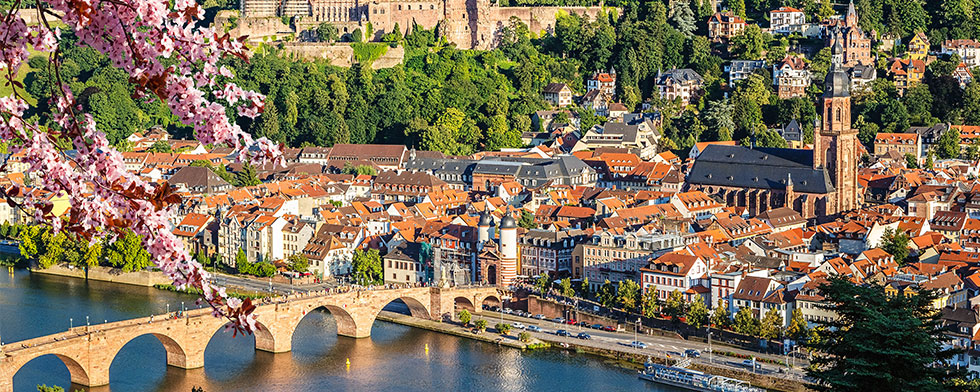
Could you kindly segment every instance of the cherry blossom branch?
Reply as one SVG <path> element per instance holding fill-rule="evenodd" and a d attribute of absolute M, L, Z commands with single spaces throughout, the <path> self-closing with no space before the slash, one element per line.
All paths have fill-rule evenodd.
<path fill-rule="evenodd" d="M 111 146 L 90 115 L 84 112 L 60 74 L 60 29 L 52 29 L 45 17 L 56 14 L 77 35 L 79 43 L 105 54 L 114 66 L 126 72 L 139 93 L 156 95 L 184 125 L 193 127 L 196 138 L 204 144 L 233 146 L 239 159 L 256 165 L 281 163 L 280 147 L 265 139 L 254 140 L 226 115 L 226 104 L 235 107 L 239 115 L 254 118 L 262 112 L 264 96 L 229 83 L 219 84 L 217 78 L 234 78 L 232 72 L 216 63 L 228 54 L 248 61 L 248 53 L 241 39 L 233 39 L 227 34 L 220 36 L 211 28 L 197 26 L 205 13 L 193 0 L 45 0 L 36 4 L 38 25 L 28 26 L 17 10 L 18 0 L 0 22 L 0 66 L 13 89 L 12 95 L 0 99 L 0 139 L 12 141 L 10 151 L 22 155 L 26 175 L 35 180 L 32 190 L 22 192 L 15 188 L 2 193 L 22 195 L 23 201 L 15 204 L 32 211 L 36 221 L 50 224 L 55 231 L 65 230 L 90 240 L 102 236 L 114 236 L 128 229 L 141 236 L 156 265 L 180 288 L 193 287 L 201 289 L 215 316 L 228 318 L 236 331 L 249 332 L 256 330 L 252 303 L 227 296 L 224 289 L 210 285 L 208 272 L 188 254 L 169 227 L 174 204 L 181 202 L 168 184 L 153 184 L 125 170 L 121 154 Z M 24 87 L 14 79 L 28 56 L 28 46 L 48 54 L 48 66 L 56 78 L 51 97 L 52 119 L 58 130 L 24 119 L 27 103 L 19 90 Z M 66 220 L 53 214 L 52 196 L 66 196 L 70 205 Z M 58 139 L 70 143 L 71 153 L 57 146 Z"/>

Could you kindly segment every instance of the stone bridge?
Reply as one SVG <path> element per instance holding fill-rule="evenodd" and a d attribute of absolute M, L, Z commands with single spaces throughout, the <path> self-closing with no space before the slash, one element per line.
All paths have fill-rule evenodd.
<path fill-rule="evenodd" d="M 144 335 L 154 335 L 166 349 L 167 365 L 187 369 L 204 367 L 204 352 L 212 336 L 225 326 L 226 320 L 212 316 L 209 309 L 188 310 L 181 318 L 156 317 L 152 320 L 148 317 L 96 325 L 76 327 L 64 332 L 0 346 L 0 392 L 12 392 L 14 376 L 23 365 L 40 356 L 55 355 L 68 367 L 72 384 L 91 387 L 109 385 L 109 368 L 116 354 L 131 340 Z M 357 338 L 368 337 L 376 317 L 385 306 L 396 300 L 404 301 L 415 318 L 438 319 L 445 314 L 452 314 L 455 308 L 472 310 L 485 303 L 500 304 L 501 290 L 491 286 L 469 287 L 440 288 L 432 287 L 363 290 L 321 295 L 302 294 L 289 296 L 272 303 L 258 305 L 255 313 L 260 328 L 255 333 L 255 349 L 276 353 L 291 351 L 292 336 L 298 324 L 310 312 L 319 308 L 326 308 L 336 320 L 339 335 Z"/>

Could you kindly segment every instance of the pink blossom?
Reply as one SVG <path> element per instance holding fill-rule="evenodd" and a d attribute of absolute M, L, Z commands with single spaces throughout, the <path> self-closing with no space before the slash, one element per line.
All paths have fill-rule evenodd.
<path fill-rule="evenodd" d="M 215 316 L 229 318 L 231 327 L 244 332 L 254 331 L 257 323 L 241 300 L 228 297 L 225 289 L 212 287 L 208 282 L 209 274 L 190 256 L 170 230 L 171 202 L 167 192 L 127 171 L 121 155 L 111 146 L 90 115 L 83 113 L 67 85 L 61 85 L 51 102 L 55 109 L 52 118 L 70 144 L 70 155 L 55 143 L 57 139 L 52 130 L 23 119 L 27 104 L 20 94 L 22 88 L 12 82 L 14 94 L 0 98 L 0 139 L 9 140 L 11 152 L 22 153 L 27 175 L 36 178 L 33 189 L 23 195 L 22 207 L 31 212 L 39 222 L 48 222 L 56 231 L 67 230 L 92 238 L 116 235 L 126 228 L 142 236 L 144 245 L 161 271 L 178 287 L 195 287 L 204 291 L 203 299 L 211 306 Z M 246 58 L 247 52 L 243 43 L 206 27 L 197 26 L 205 14 L 195 0 L 41 0 L 47 7 L 63 15 L 62 21 L 74 31 L 80 42 L 106 55 L 112 64 L 129 74 L 141 96 L 154 96 L 163 101 L 183 124 L 193 127 L 195 136 L 203 143 L 228 145 L 236 149 L 239 159 L 259 164 L 282 161 L 278 145 L 266 139 L 254 140 L 226 115 L 226 107 L 234 107 L 239 115 L 255 118 L 262 112 L 264 96 L 218 80 L 235 77 L 230 70 L 216 63 L 227 55 Z M 15 75 L 29 55 L 28 44 L 40 51 L 55 53 L 61 39 L 60 30 L 47 28 L 45 24 L 29 28 L 17 10 L 10 9 L 0 21 L 0 75 Z M 70 204 L 67 221 L 53 215 L 50 196 L 65 196 Z"/>

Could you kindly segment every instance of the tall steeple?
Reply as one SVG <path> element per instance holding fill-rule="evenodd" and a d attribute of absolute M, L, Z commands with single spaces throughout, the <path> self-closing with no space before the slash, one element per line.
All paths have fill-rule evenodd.
<path fill-rule="evenodd" d="M 848 10 L 844 22 L 846 27 L 853 27 L 857 26 L 858 22 L 858 17 L 853 0 L 851 0 L 848 6 Z"/>
<path fill-rule="evenodd" d="M 832 47 L 832 62 L 824 82 L 824 93 L 822 99 L 822 112 L 823 120 L 821 128 L 814 141 L 813 162 L 814 168 L 823 168 L 827 173 L 835 190 L 828 198 L 823 213 L 829 216 L 858 207 L 857 186 L 857 177 L 858 147 L 857 130 L 851 128 L 850 80 L 843 66 L 843 49 L 838 31 Z"/>

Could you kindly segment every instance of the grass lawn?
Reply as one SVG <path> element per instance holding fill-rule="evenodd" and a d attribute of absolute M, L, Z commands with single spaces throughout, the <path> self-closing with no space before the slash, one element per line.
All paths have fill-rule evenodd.
<path fill-rule="evenodd" d="M 0 96 L 8 96 L 12 94 L 13 88 L 6 79 L 6 71 L 4 68 L 2 76 L 0 76 Z M 23 81 L 27 74 L 32 71 L 31 67 L 25 62 L 20 68 L 18 72 L 15 76 L 15 80 L 23 84 Z M 29 105 L 33 106 L 36 104 L 37 100 L 21 88 L 20 92 L 27 101 Z M 38 55 L 45 55 L 43 53 L 36 51 L 30 46 L 28 49 L 31 57 Z"/>

